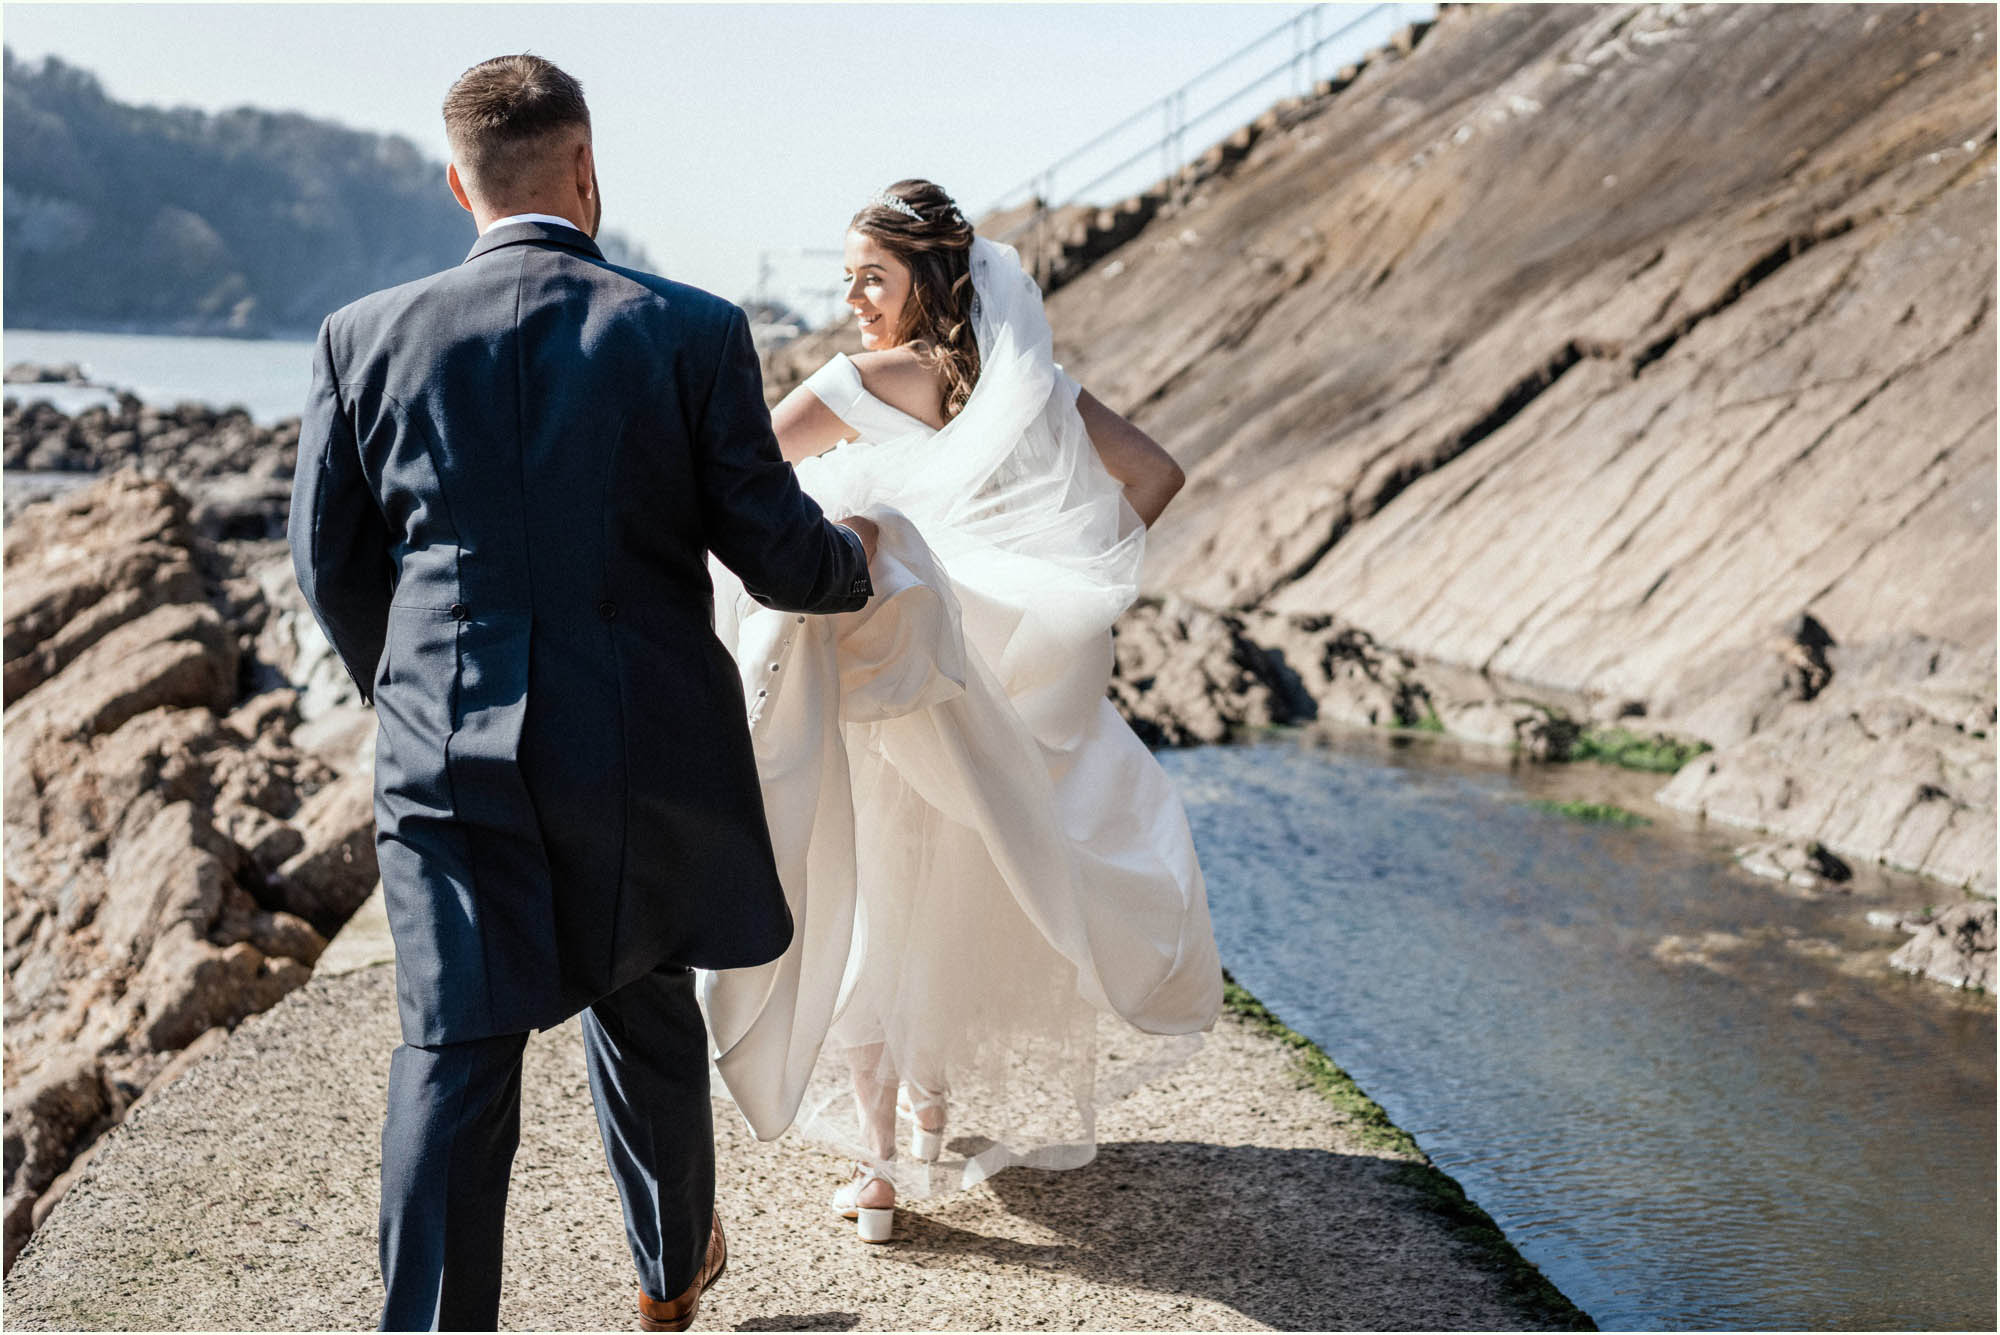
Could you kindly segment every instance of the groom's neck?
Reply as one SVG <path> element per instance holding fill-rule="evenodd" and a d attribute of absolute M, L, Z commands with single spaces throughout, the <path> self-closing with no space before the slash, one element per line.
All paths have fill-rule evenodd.
<path fill-rule="evenodd" d="M 566 197 L 552 193 L 508 200 L 503 204 L 488 205 L 482 201 L 477 201 L 472 211 L 477 228 L 482 235 L 498 220 L 523 214 L 541 214 L 570 220 L 572 226 L 583 228 L 586 220 L 575 192 L 568 192 Z"/>

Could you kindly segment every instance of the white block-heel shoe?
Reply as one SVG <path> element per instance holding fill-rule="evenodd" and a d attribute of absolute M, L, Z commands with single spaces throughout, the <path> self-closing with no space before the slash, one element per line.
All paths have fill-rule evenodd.
<path fill-rule="evenodd" d="M 944 1091 L 931 1091 L 913 1082 L 905 1082 L 904 1101 L 912 1120 L 911 1148 L 913 1157 L 922 1162 L 935 1164 L 943 1154 L 946 1122 L 946 1097 Z M 935 1127 L 925 1128 L 925 1120 L 935 1121 Z"/>
<path fill-rule="evenodd" d="M 851 1181 L 837 1189 L 832 1198 L 832 1206 L 841 1217 L 856 1220 L 859 1240 L 869 1243 L 887 1243 L 893 1238 L 895 1207 L 864 1207 L 859 1204 L 859 1195 L 872 1182 L 880 1181 L 894 1188 L 889 1179 L 873 1167 L 864 1163 L 857 1166 L 857 1174 Z"/>

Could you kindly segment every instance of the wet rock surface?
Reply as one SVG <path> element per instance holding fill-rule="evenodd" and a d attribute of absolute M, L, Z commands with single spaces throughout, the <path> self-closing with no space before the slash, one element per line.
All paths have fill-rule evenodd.
<path fill-rule="evenodd" d="M 1180 746 L 1236 740 L 1260 728 L 1325 719 L 1368 726 L 1416 723 L 1424 717 L 1430 696 L 1409 658 L 1381 648 L 1364 632 L 1324 616 L 1290 617 L 1263 612 L 1219 612 L 1173 598 L 1139 602 L 1115 627 L 1111 698 L 1148 745 Z"/>
<path fill-rule="evenodd" d="M 1752 873 L 1781 883 L 1793 892 L 1810 895 L 1826 887 L 1838 887 L 1851 880 L 1852 870 L 1842 859 L 1815 841 L 1766 840 L 1739 847 L 1736 851 L 1737 863 Z"/>
<path fill-rule="evenodd" d="M 331 750 L 315 750 L 295 736 L 306 698 L 283 675 L 304 660 L 295 648 L 284 666 L 262 657 L 287 640 L 262 589 L 282 585 L 289 567 L 281 542 L 213 542 L 200 535 L 190 502 L 171 484 L 128 469 L 12 517 L 6 530 L 5 671 L 6 1263 L 46 1212 L 71 1160 L 174 1066 L 175 1054 L 271 1005 L 304 982 L 328 937 L 375 884 L 371 809 L 355 795 L 370 785 L 348 727 Z M 314 707 L 322 721 L 365 715 L 351 693 L 342 701 L 321 685 Z"/>
<path fill-rule="evenodd" d="M 1912 939 L 1890 957 L 1891 967 L 1954 987 L 1978 989 L 1991 994 L 1995 988 L 1996 906 L 1991 900 L 1954 904 L 1938 912 L 1907 916 L 1897 924 L 1912 934 Z"/>

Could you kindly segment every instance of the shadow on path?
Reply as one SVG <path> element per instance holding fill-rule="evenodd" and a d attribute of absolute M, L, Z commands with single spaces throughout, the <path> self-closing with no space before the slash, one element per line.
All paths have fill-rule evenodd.
<path fill-rule="evenodd" d="M 1104 1144 L 1092 1164 L 1066 1173 L 1003 1171 L 987 1183 L 1007 1213 L 1046 1228 L 1061 1240 L 1044 1244 L 1022 1243 L 961 1228 L 939 1219 L 905 1212 L 901 1249 L 941 1257 L 977 1255 L 998 1266 L 1064 1270 L 1108 1288 L 1139 1288 L 1217 1302 L 1271 1327 L 1308 1330 L 1448 1328 L 1479 1320 L 1485 1312 L 1457 1306 L 1438 1276 L 1434 1218 L 1427 1218 L 1424 1198 L 1402 1184 L 1407 1164 L 1310 1148 L 1293 1149 L 1172 1142 Z"/>

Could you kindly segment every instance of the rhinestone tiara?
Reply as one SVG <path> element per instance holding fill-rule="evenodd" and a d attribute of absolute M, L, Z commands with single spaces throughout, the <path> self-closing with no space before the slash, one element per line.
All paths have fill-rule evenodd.
<path fill-rule="evenodd" d="M 886 191 L 879 190 L 870 197 L 869 204 L 888 208 L 920 223 L 925 221 L 919 211 L 908 202 Z"/>

